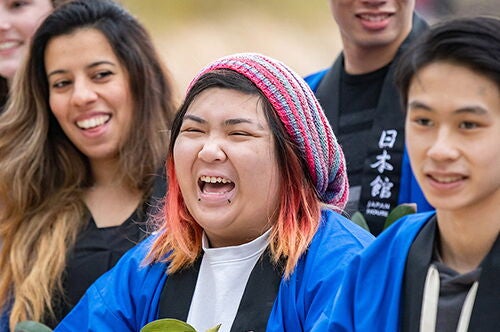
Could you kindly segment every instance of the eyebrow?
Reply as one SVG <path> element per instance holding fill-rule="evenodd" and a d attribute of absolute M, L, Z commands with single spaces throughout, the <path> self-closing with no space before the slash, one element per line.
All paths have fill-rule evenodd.
<path fill-rule="evenodd" d="M 486 109 L 481 106 L 478 106 L 473 105 L 464 107 L 458 109 L 453 112 L 455 114 L 470 114 L 483 115 L 489 113 Z M 424 103 L 417 101 L 413 101 L 408 104 L 408 109 L 410 110 L 415 109 L 419 109 L 432 112 L 433 111 L 432 107 L 429 106 Z"/>
<path fill-rule="evenodd" d="M 259 129 L 264 129 L 262 125 L 251 120 L 252 119 L 242 118 L 232 118 L 234 119 L 229 119 L 224 121 L 224 125 L 227 126 L 232 126 L 243 123 L 247 123 L 252 125 L 256 125 Z M 184 115 L 184 120 L 191 120 L 198 123 L 202 124 L 206 124 L 207 122 L 206 120 L 200 117 L 193 115 L 189 114 L 185 114 L 187 115 Z"/>
<path fill-rule="evenodd" d="M 414 109 L 422 109 L 428 111 L 432 111 L 432 109 L 428 106 L 425 104 L 418 101 L 410 101 L 412 102 L 408 103 L 408 108 L 409 110 Z"/>
<path fill-rule="evenodd" d="M 93 62 L 84 68 L 89 69 L 105 64 L 107 64 L 112 66 L 116 66 L 116 64 L 112 62 L 104 60 L 102 61 Z M 69 71 L 61 69 L 60 69 L 56 70 L 55 70 L 47 74 L 47 78 L 48 78 L 53 75 L 58 74 L 63 74 Z"/>

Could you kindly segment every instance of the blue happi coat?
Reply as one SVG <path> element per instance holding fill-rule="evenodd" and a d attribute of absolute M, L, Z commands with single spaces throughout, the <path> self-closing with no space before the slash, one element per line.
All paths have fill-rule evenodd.
<path fill-rule="evenodd" d="M 429 212 L 405 216 L 386 230 L 365 250 L 356 256 L 350 264 L 331 310 L 327 315 L 330 320 L 328 331 L 343 332 L 378 332 L 419 331 L 419 326 L 424 284 L 428 267 L 431 263 L 435 239 L 436 229 L 428 227 L 436 224 L 435 212 Z M 500 308 L 500 288 L 497 283 L 500 272 L 500 235 L 482 262 L 478 288 L 467 331 L 500 331 L 500 321 L 498 317 L 498 308 Z M 412 247 L 419 241 L 419 248 Z"/>
<path fill-rule="evenodd" d="M 267 331 L 325 331 L 329 322 L 328 312 L 339 287 L 345 270 L 350 260 L 373 240 L 372 236 L 348 220 L 336 213 L 329 210 L 322 210 L 321 224 L 306 253 L 301 257 L 295 270 L 288 280 L 282 280 L 267 325 Z M 167 264 L 159 263 L 145 266 L 141 264 L 153 240 L 149 238 L 125 255 L 115 267 L 92 285 L 78 304 L 56 329 L 56 331 L 138 331 L 149 322 L 158 319 L 159 300 L 167 278 L 166 272 Z"/>
<path fill-rule="evenodd" d="M 408 252 L 417 234 L 435 212 L 428 212 L 410 215 L 401 219 L 383 232 L 369 248 L 353 259 L 344 280 L 332 310 L 328 315 L 331 321 L 328 331 L 350 332 L 359 331 L 398 331 L 400 324 L 400 313 L 403 279 Z"/>

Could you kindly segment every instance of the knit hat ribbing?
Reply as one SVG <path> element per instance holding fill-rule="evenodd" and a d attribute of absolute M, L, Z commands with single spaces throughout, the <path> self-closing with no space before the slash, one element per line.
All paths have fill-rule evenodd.
<path fill-rule="evenodd" d="M 322 201 L 336 206 L 343 210 L 348 196 L 348 183 L 343 152 L 320 105 L 310 88 L 302 78 L 281 62 L 266 56 L 254 53 L 242 53 L 227 56 L 217 60 L 200 71 L 191 83 L 188 89 L 203 75 L 214 70 L 223 69 L 236 71 L 252 81 L 262 92 L 273 106 L 292 140 L 296 142 L 303 154 L 317 191 Z"/>

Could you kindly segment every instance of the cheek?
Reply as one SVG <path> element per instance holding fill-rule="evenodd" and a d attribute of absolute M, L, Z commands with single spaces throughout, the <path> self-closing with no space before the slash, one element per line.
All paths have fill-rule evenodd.
<path fill-rule="evenodd" d="M 124 136 L 128 136 L 131 131 L 134 124 L 139 123 L 140 123 L 139 119 L 135 119 L 135 113 L 132 104 L 126 104 L 128 105 L 124 105 L 124 118 L 125 125 Z"/>
<path fill-rule="evenodd" d="M 485 144 L 479 144 L 467 146 L 463 148 L 464 154 L 468 155 L 468 159 L 477 165 L 477 167 L 482 167 L 491 170 L 495 168 L 500 171 L 500 150 L 496 144 L 494 146 L 485 141 Z M 495 153 L 492 152 L 495 151 Z"/>
<path fill-rule="evenodd" d="M 173 156 L 176 173 L 177 176 L 181 176 L 180 171 L 182 171 L 183 167 L 184 160 L 183 148 L 182 143 L 178 140 L 177 140 L 174 146 L 173 151 Z"/>
<path fill-rule="evenodd" d="M 33 35 L 38 25 L 42 20 L 42 18 L 37 14 L 32 14 L 27 17 L 24 17 L 22 21 L 17 24 L 17 27 L 20 33 L 22 33 L 24 38 L 26 39 L 30 39 Z"/>
<path fill-rule="evenodd" d="M 62 96 L 53 96 L 51 95 L 49 99 L 49 105 L 52 113 L 61 124 L 61 121 L 64 117 L 66 113 L 66 109 L 64 99 Z"/>
<path fill-rule="evenodd" d="M 410 163 L 414 164 L 418 163 L 422 159 L 428 144 L 427 140 L 423 137 L 419 137 L 410 130 L 406 130 L 406 146 L 408 154 L 410 158 Z"/>
<path fill-rule="evenodd" d="M 190 172 L 197 155 L 196 150 L 195 144 L 187 142 L 181 138 L 178 138 L 174 146 L 173 153 L 174 162 L 176 174 L 180 184 L 182 182 L 188 177 L 190 177 Z"/>
<path fill-rule="evenodd" d="M 275 188 L 279 180 L 279 172 L 277 162 L 277 158 L 273 151 L 268 148 L 262 148 L 259 152 L 256 151 L 250 152 L 247 158 L 241 158 L 244 162 L 240 163 L 241 168 L 244 169 L 243 174 L 249 174 L 248 181 L 254 188 L 259 188 L 269 194 L 274 195 Z"/>
<path fill-rule="evenodd" d="M 20 23 L 20 27 L 29 39 L 35 32 L 35 31 L 42 22 L 53 10 L 52 6 L 51 1 L 47 1 L 47 3 L 39 3 L 35 6 L 31 5 L 31 9 L 29 13 L 24 13 L 22 19 Z"/>
<path fill-rule="evenodd" d="M 101 90 L 101 94 L 110 101 L 116 106 L 122 106 L 118 108 L 133 108 L 134 102 L 134 98 L 133 100 L 132 94 L 128 86 L 125 82 L 118 83 L 108 86 L 103 90 Z"/>

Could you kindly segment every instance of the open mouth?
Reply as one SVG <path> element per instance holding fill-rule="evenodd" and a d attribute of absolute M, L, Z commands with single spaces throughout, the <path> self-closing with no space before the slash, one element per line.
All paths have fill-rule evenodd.
<path fill-rule="evenodd" d="M 94 117 L 79 121 L 76 122 L 77 126 L 81 129 L 86 130 L 95 128 L 101 126 L 106 123 L 111 119 L 111 115 L 100 115 Z"/>
<path fill-rule="evenodd" d="M 222 177 L 208 176 L 201 176 L 198 180 L 198 185 L 202 193 L 209 194 L 224 194 L 234 189 L 235 185 L 231 180 Z"/>

